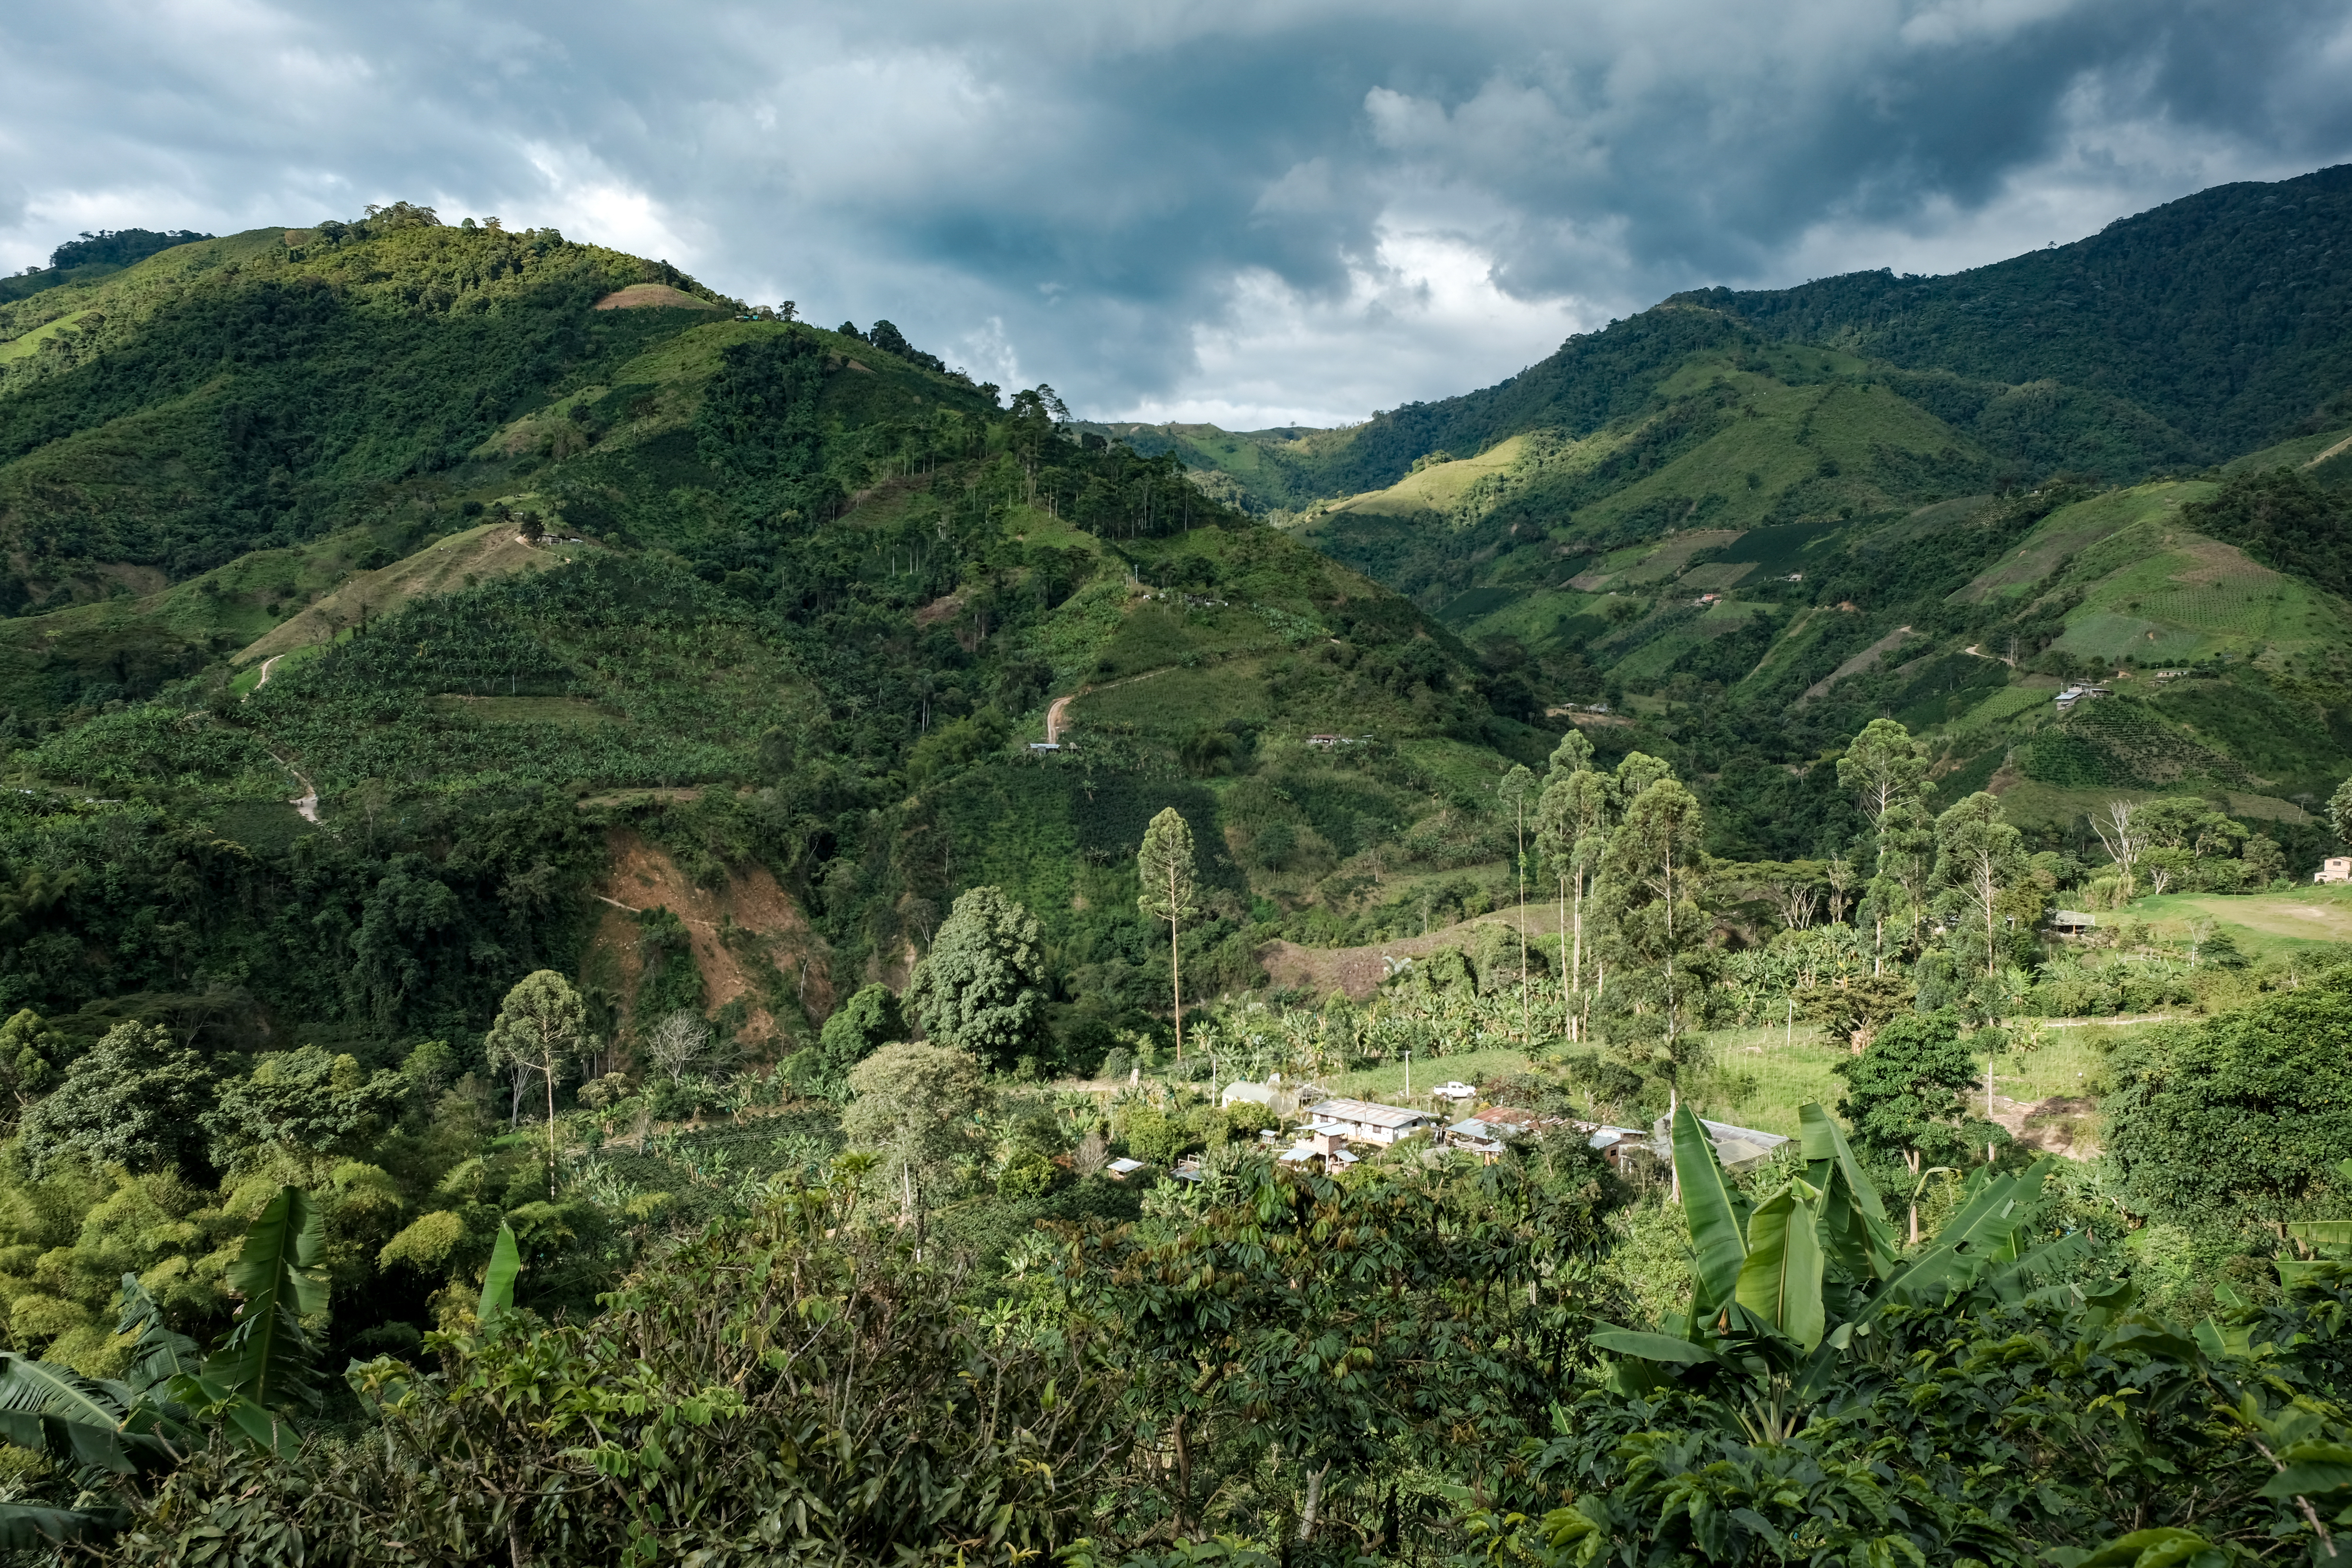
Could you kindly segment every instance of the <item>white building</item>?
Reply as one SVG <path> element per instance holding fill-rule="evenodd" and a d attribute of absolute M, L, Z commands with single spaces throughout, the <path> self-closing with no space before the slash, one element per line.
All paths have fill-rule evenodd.
<path fill-rule="evenodd" d="M 1413 1132 L 1438 1126 L 1438 1118 L 1431 1112 L 1348 1099 L 1328 1099 L 1315 1104 L 1308 1112 L 1316 1135 L 1335 1135 L 1350 1141 L 1388 1145 Z"/>

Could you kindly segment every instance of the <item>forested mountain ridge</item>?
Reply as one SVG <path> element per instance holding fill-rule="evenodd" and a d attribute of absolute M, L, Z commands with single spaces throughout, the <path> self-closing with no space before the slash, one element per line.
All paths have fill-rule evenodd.
<path fill-rule="evenodd" d="M 1287 921 L 1496 853 L 1478 791 L 1550 744 L 1458 643 L 1392 595 L 1198 491 L 1173 464 L 1079 436 L 1046 388 L 1001 398 L 909 346 L 887 322 L 829 332 L 717 299 L 673 269 L 541 232 L 454 226 L 403 205 L 356 221 L 196 242 L 13 306 L 22 353 L 0 378 L 0 510 L 21 614 L 0 622 L 0 695 L 19 794 L 0 859 L 38 905 L 0 963 L 0 1000 L 61 1017 L 215 1016 L 234 994 L 241 1039 L 289 1028 L 385 1053 L 421 1035 L 473 1031 L 519 962 L 587 973 L 603 1029 L 627 1038 L 648 1007 L 703 1002 L 762 1053 L 806 1044 L 831 998 L 877 973 L 902 977 L 954 897 L 977 879 L 1013 888 L 1046 917 L 1058 1006 L 1046 1056 L 1098 1058 L 1109 1026 L 1158 997 L 1117 847 L 1172 801 L 1218 846 L 1209 917 L 1191 931 L 1204 986 L 1250 984 L 1255 948 Z M 730 908 L 768 910 L 760 952 L 726 959 L 608 876 L 638 845 Z M 1072 756 L 1031 756 L 1053 701 Z M 1337 758 L 1304 747 L 1307 733 L 1340 729 L 1363 744 Z M 1218 791 L 1268 762 L 1289 784 Z"/>
<path fill-rule="evenodd" d="M 2051 381 L 2122 398 L 2180 432 L 2209 456 L 2221 458 L 2283 439 L 2322 402 L 2352 385 L 2352 165 L 2339 165 L 2284 181 L 2220 185 L 2113 223 L 2094 237 L 1958 273 L 1930 278 L 1862 271 L 1779 290 L 1702 290 L 1675 297 L 1724 309 L 1777 340 L 1832 343 L 1911 371 L 1939 371 L 2011 384 Z"/>
<path fill-rule="evenodd" d="M 131 229 L 84 234 L 54 248 L 48 268 L 28 268 L 19 274 L 0 279 L 0 301 L 13 300 L 54 288 L 92 281 L 122 269 L 163 249 L 214 237 L 192 231 L 152 231 Z"/>
<path fill-rule="evenodd" d="M 1486 389 L 1376 413 L 1364 424 L 1325 432 L 1290 428 L 1236 435 L 1202 426 L 1126 432 L 1143 450 L 1181 449 L 1189 467 L 1223 471 L 1259 505 L 1295 510 L 1311 501 L 1387 488 L 1433 451 L 1470 457 L 1512 436 L 1540 429 L 1575 439 L 1641 410 L 1669 367 L 1692 353 L 1739 342 L 1824 346 L 1865 363 L 1891 385 L 1959 427 L 1979 425 L 1988 456 L 2023 480 L 2062 471 L 2114 483 L 2227 458 L 2290 437 L 2328 400 L 2352 387 L 2352 337 L 2341 325 L 2352 310 L 2352 164 L 2281 181 L 2219 186 L 2112 224 L 2095 237 L 1958 273 L 1930 278 L 1865 270 L 1777 290 L 1693 289 L 1596 332 L 1579 334 L 1518 374 Z"/>
<path fill-rule="evenodd" d="M 1587 335 L 1495 388 L 1384 413 L 1360 427 L 1239 437 L 1201 426 L 1139 427 L 1121 438 L 1204 469 L 1316 547 L 1412 597 L 1555 717 L 1606 703 L 1608 718 L 1580 717 L 1599 742 L 1674 756 L 1708 781 L 1720 848 L 1788 855 L 1828 840 L 1780 811 L 1738 811 L 1731 782 L 1760 767 L 1801 769 L 1877 711 L 1929 732 L 1954 787 L 1990 785 L 2042 831 L 2078 834 L 2095 792 L 2200 786 L 2294 834 L 2352 762 L 2346 559 L 2335 542 L 2352 520 L 2352 331 L 2337 304 L 2352 229 L 2352 169 L 2271 184 L 2224 187 L 2116 224 L 2095 237 L 1943 279 L 1863 274 L 1775 292 L 1694 291 Z M 2122 700 L 2101 709 L 2053 700 L 2073 681 L 2112 684 Z"/>

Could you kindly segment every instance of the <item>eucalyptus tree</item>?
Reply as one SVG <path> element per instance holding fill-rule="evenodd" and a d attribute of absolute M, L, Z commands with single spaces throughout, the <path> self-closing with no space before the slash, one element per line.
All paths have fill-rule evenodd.
<path fill-rule="evenodd" d="M 1519 956 L 1518 973 L 1523 1038 L 1530 1040 L 1528 1012 L 1528 958 L 1526 931 L 1528 816 L 1540 790 L 1533 773 L 1522 763 L 1511 768 L 1497 786 L 1498 796 L 1513 815 L 1515 829 L 1515 867 L 1517 880 Z"/>
<path fill-rule="evenodd" d="M 1938 903 L 1958 957 L 1981 963 L 1983 978 L 1990 980 L 1999 973 L 2001 948 L 2000 923 L 2004 895 L 2029 874 L 2030 867 L 2019 830 L 2007 823 L 1998 798 L 1980 791 L 1954 805 L 1936 821 L 1937 849 L 1933 878 L 1939 891 Z"/>
<path fill-rule="evenodd" d="M 1182 1022 L 1179 931 L 1181 921 L 1199 913 L 1194 846 L 1190 826 L 1174 807 L 1163 808 L 1148 825 L 1138 856 L 1139 889 L 1138 906 L 1147 917 L 1168 922 L 1170 929 L 1172 1007 L 1177 1060 L 1182 1060 Z"/>
<path fill-rule="evenodd" d="M 1696 796 L 1669 774 L 1659 777 L 1627 803 L 1601 866 L 1600 900 L 1610 921 L 1613 940 L 1631 962 L 1654 975 L 1664 1037 L 1663 1055 L 1670 1075 L 1677 1069 L 1683 1047 L 1682 1016 L 1696 990 L 1687 971 L 1688 955 L 1704 946 L 1708 926 L 1698 902 L 1706 874 L 1703 809 Z"/>
<path fill-rule="evenodd" d="M 1615 795 L 1610 778 L 1589 768 L 1589 742 L 1578 765 L 1563 772 L 1556 768 L 1538 802 L 1537 812 L 1537 848 L 1557 881 L 1559 890 L 1561 994 L 1570 1039 L 1580 1038 L 1582 1031 L 1578 1004 L 1583 991 L 1585 948 L 1584 923 L 1585 907 L 1594 877 L 1605 855 Z"/>
<path fill-rule="evenodd" d="M 1855 738 L 1837 764 L 1838 783 L 1854 795 L 1861 810 L 1873 825 L 1876 854 L 1874 873 L 1864 895 L 1864 906 L 1872 915 L 1879 965 L 1883 970 L 1886 924 L 1890 916 L 1916 910 L 1926 854 L 1933 847 L 1928 808 L 1933 791 L 1927 748 L 1896 720 L 1883 718 L 1872 721 Z"/>
<path fill-rule="evenodd" d="M 569 982 L 555 971 L 541 970 L 527 975 L 509 992 L 483 1044 L 490 1065 L 539 1073 L 544 1079 L 548 1148 L 547 1174 L 550 1201 L 556 1195 L 557 1140 L 554 1093 L 557 1079 L 573 1065 L 593 1052 L 584 1002 Z"/>

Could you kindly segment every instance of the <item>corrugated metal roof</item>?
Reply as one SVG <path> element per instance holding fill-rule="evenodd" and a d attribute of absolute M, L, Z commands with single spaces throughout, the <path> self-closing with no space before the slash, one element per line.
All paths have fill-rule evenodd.
<path fill-rule="evenodd" d="M 1380 1127 L 1400 1127 L 1436 1120 L 1430 1112 L 1353 1100 L 1333 1099 L 1318 1102 L 1311 1109 L 1315 1119 Z"/>

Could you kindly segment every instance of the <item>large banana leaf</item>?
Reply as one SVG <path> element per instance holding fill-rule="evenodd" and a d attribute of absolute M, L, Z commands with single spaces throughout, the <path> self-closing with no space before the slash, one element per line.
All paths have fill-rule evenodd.
<path fill-rule="evenodd" d="M 485 1279 L 477 1313 L 478 1323 L 488 1333 L 498 1320 L 512 1310 L 515 1284 L 520 1269 L 518 1244 L 509 1225 L 502 1221 Z"/>
<path fill-rule="evenodd" d="M 1672 1131 L 1674 1163 L 1688 1229 L 1695 1247 L 1698 1288 L 1697 1314 L 1710 1315 L 1735 1299 L 1740 1270 L 1748 1251 L 1745 1236 L 1746 1205 L 1721 1167 L 1710 1141 L 1685 1101 L 1676 1108 Z"/>
<path fill-rule="evenodd" d="M 118 1533 L 131 1522 L 130 1511 L 123 1509 L 63 1509 L 12 1502 L 0 1503 L 0 1550 L 37 1551 L 68 1542 Z"/>
<path fill-rule="evenodd" d="M 305 1194 L 289 1185 L 272 1199 L 249 1229 L 240 1258 L 228 1272 L 229 1284 L 245 1298 L 236 1326 L 205 1363 L 200 1378 L 207 1394 L 236 1394 L 271 1412 L 316 1402 L 310 1382 L 311 1348 L 299 1319 L 324 1307 L 327 1289 L 314 1269 L 323 1239 L 322 1219 Z"/>
<path fill-rule="evenodd" d="M 0 1352 L 0 1437 L 74 1468 L 127 1476 L 173 1462 L 173 1450 L 141 1420 L 127 1390 L 121 1385 L 83 1378 L 68 1368 L 13 1353 Z"/>
<path fill-rule="evenodd" d="M 1827 1329 L 1823 1295 L 1824 1252 L 1815 1214 L 1792 1187 L 1782 1189 L 1756 1208 L 1748 1223 L 1747 1257 L 1737 1277 L 1736 1295 L 1739 1307 L 1810 1352 L 1820 1343 Z"/>
<path fill-rule="evenodd" d="M 2285 1227 L 2288 1235 L 2315 1248 L 2326 1247 L 2336 1248 L 2352 1247 L 2352 1220 L 2334 1219 L 2289 1223 Z"/>
<path fill-rule="evenodd" d="M 1854 1280 L 1885 1279 L 1893 1270 L 1899 1252 L 1895 1229 L 1886 1217 L 1882 1197 L 1862 1169 L 1842 1131 L 1821 1104 L 1814 1102 L 1801 1106 L 1801 1150 L 1808 1162 L 1808 1182 L 1823 1194 L 1817 1207 L 1823 1247 Z"/>
<path fill-rule="evenodd" d="M 124 1381 L 133 1392 L 143 1394 L 168 1384 L 173 1377 L 196 1372 L 202 1361 L 202 1352 L 193 1340 L 167 1328 L 160 1307 L 133 1273 L 121 1276 L 122 1308 L 117 1335 L 135 1336 L 131 1365 Z"/>
<path fill-rule="evenodd" d="M 1975 1284 L 1991 1266 L 2001 1261 L 2048 1174 L 2047 1158 L 2021 1174 L 1974 1179 L 1959 1210 L 1943 1226 L 1930 1245 L 1890 1279 L 1877 1299 L 1882 1302 L 1923 1303 Z"/>
<path fill-rule="evenodd" d="M 1988 1270 L 1982 1281 L 2002 1301 L 2014 1304 L 2026 1299 L 2030 1280 L 2046 1276 L 2060 1264 L 2073 1262 L 2089 1255 L 2092 1249 L 2090 1237 L 2080 1232 L 2047 1242 L 2013 1259 L 1998 1264 Z"/>
<path fill-rule="evenodd" d="M 1809 1179 L 1814 1186 L 1826 1192 L 1830 1185 L 1829 1170 L 1832 1166 L 1852 1194 L 1855 1205 L 1868 1216 L 1885 1223 L 1887 1215 L 1880 1194 L 1862 1169 L 1843 1131 L 1824 1106 L 1815 1101 L 1800 1107 L 1801 1152 L 1811 1167 Z"/>
<path fill-rule="evenodd" d="M 1590 1342 L 1597 1348 L 1616 1354 L 1675 1364 L 1728 1364 L 1720 1354 L 1709 1347 L 1686 1339 L 1662 1333 L 1605 1326 L 1591 1333 Z"/>

